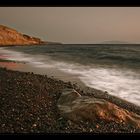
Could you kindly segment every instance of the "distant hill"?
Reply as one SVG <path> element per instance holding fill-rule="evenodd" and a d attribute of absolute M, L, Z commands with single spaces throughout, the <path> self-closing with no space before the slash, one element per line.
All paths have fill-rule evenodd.
<path fill-rule="evenodd" d="M 131 44 L 133 43 L 122 41 L 106 41 L 99 43 L 100 44 Z"/>
<path fill-rule="evenodd" d="M 58 44 L 56 41 L 56 43 L 54 42 L 42 41 L 40 38 L 32 37 L 28 35 L 20 33 L 14 29 L 7 27 L 3 25 L 0 25 L 0 46 L 7 46 L 11 45 L 9 46 L 20 45 L 32 45 L 47 44 Z"/>

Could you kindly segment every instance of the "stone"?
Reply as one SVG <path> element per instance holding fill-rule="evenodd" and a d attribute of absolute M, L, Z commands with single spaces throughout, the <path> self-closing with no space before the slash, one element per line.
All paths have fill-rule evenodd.
<path fill-rule="evenodd" d="M 37 125 L 38 124 L 33 124 L 33 127 L 36 127 Z"/>
<path fill-rule="evenodd" d="M 96 125 L 96 128 L 99 128 L 99 125 Z"/>
<path fill-rule="evenodd" d="M 109 122 L 113 121 L 117 123 L 125 122 L 125 124 L 134 125 L 138 127 L 140 127 L 140 116 L 132 112 L 127 111 L 127 110 L 120 107 L 110 102 L 103 99 L 92 97 L 85 96 L 81 96 L 78 92 L 73 89 L 64 89 L 58 101 L 58 109 L 59 109 L 62 116 L 73 121 L 80 122 L 81 120 L 96 121 L 100 119 Z"/>

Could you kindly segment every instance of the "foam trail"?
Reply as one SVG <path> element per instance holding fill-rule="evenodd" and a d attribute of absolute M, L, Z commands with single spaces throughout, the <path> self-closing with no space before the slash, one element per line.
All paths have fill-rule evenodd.
<path fill-rule="evenodd" d="M 34 67 L 38 67 L 42 68 L 40 67 L 48 68 L 52 67 L 52 65 L 44 63 L 43 60 L 44 60 L 43 56 L 39 55 L 36 55 L 36 56 L 23 53 L 14 51 L 12 50 L 8 50 L 1 48 L 0 49 L 0 54 L 2 54 L 8 56 L 3 59 L 10 60 L 19 62 L 23 62 L 28 63 L 34 66 Z"/>
<path fill-rule="evenodd" d="M 60 64 L 58 68 L 65 72 L 72 74 L 76 76 L 87 86 L 93 88 L 99 89 L 104 91 L 108 91 L 108 93 L 118 97 L 122 98 L 140 106 L 140 85 L 140 74 L 129 70 L 123 70 L 119 69 L 107 68 L 96 67 L 92 68 L 81 66 L 70 66 L 67 64 L 62 68 Z"/>

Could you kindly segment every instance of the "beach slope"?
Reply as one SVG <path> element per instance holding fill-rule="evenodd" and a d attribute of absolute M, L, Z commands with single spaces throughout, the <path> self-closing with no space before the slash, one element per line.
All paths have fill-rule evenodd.
<path fill-rule="evenodd" d="M 97 118 L 93 121 L 81 119 L 78 122 L 63 116 L 60 111 L 58 107 L 58 102 L 62 94 L 63 90 L 68 88 L 75 89 L 81 96 L 85 96 L 90 97 L 95 96 L 98 94 L 102 95 L 101 99 L 107 99 L 103 93 L 95 90 L 92 94 L 89 91 L 85 92 L 78 88 L 70 82 L 64 82 L 60 80 L 49 77 L 45 75 L 39 75 L 28 72 L 21 72 L 8 70 L 4 68 L 0 68 L 0 127 L 0 133 L 86 133 L 133 133 L 140 132 L 140 129 L 130 124 L 126 124 L 122 122 L 109 121 L 109 122 L 101 118 Z M 120 107 L 124 105 L 127 110 L 127 103 L 120 100 L 116 100 L 112 96 L 110 101 L 113 103 L 117 102 Z M 137 113 L 133 108 L 133 112 Z"/>

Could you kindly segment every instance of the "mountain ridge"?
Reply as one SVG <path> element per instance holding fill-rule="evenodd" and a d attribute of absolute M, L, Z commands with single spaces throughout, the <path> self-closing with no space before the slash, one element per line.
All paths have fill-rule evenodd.
<path fill-rule="evenodd" d="M 104 41 L 100 43 L 97 44 L 134 44 L 129 42 L 123 41 L 113 40 L 111 41 Z"/>

